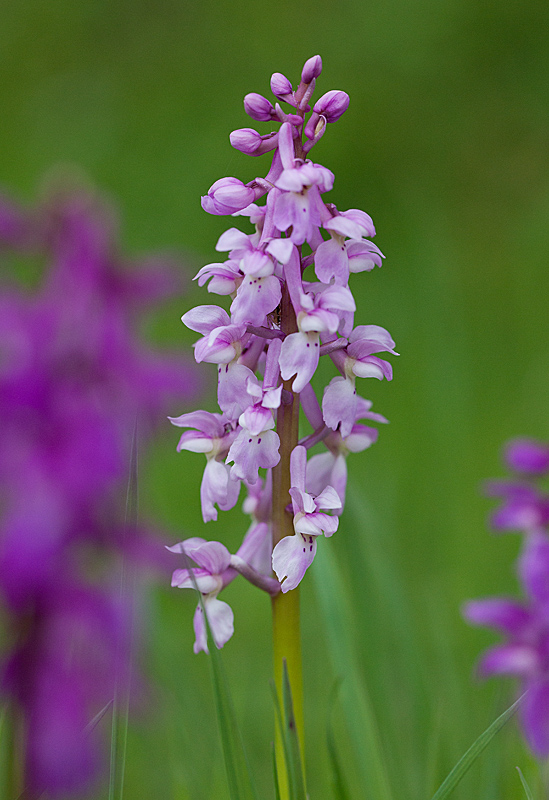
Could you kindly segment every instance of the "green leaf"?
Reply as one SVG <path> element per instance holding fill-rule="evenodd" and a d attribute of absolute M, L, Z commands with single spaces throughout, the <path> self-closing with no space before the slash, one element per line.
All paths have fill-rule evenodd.
<path fill-rule="evenodd" d="M 358 666 L 354 640 L 349 622 L 353 617 L 351 600 L 332 551 L 328 553 L 328 548 L 319 547 L 315 560 L 313 572 L 316 584 L 318 604 L 324 620 L 330 654 L 336 674 L 341 678 L 341 702 L 350 737 L 356 768 L 360 780 L 362 800 L 392 800 L 392 794 L 379 738 L 377 724 L 363 676 Z"/>
<path fill-rule="evenodd" d="M 513 715 L 517 710 L 524 696 L 523 695 L 509 708 L 502 714 L 482 733 L 454 767 L 433 796 L 432 800 L 445 800 L 451 793 L 459 783 L 471 766 L 481 754 L 496 734 Z"/>
<path fill-rule="evenodd" d="M 527 800 L 534 800 L 533 795 L 526 781 L 520 768 L 517 766 L 516 768 L 518 772 Z"/>

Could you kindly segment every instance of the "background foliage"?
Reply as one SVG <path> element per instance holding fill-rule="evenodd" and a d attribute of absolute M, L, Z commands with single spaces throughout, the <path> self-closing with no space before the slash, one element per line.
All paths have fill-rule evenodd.
<path fill-rule="evenodd" d="M 261 167 L 229 147 L 228 132 L 248 124 L 240 101 L 249 90 L 267 94 L 270 73 L 280 70 L 295 82 L 305 59 L 318 52 L 324 61 L 319 93 L 338 87 L 351 95 L 351 108 L 315 149 L 315 158 L 337 175 L 331 198 L 340 208 L 361 207 L 373 215 L 386 261 L 381 271 L 353 278 L 359 319 L 389 328 L 401 353 L 392 385 L 369 381 L 363 391 L 392 422 L 372 449 L 351 459 L 353 490 L 339 533 L 323 549 L 336 556 L 345 593 L 347 631 L 353 643 L 356 673 L 368 688 L 396 797 L 426 798 L 470 743 L 506 705 L 511 689 L 477 685 L 471 678 L 475 656 L 492 635 L 466 627 L 458 608 L 466 598 L 517 589 L 510 567 L 519 545 L 516 537 L 492 538 L 484 530 L 488 506 L 477 488 L 484 478 L 502 474 L 499 459 L 501 442 L 517 434 L 548 438 L 549 342 L 548 6 L 529 0 L 445 0 L 343 0 L 336 6 L 327 0 L 260 4 L 247 1 L 123 0 L 28 0 L 3 5 L 0 33 L 0 178 L 6 190 L 25 201 L 33 199 L 45 175 L 55 164 L 75 164 L 118 202 L 123 212 L 125 245 L 134 252 L 170 247 L 185 253 L 189 276 L 214 258 L 214 244 L 228 222 L 202 213 L 198 198 L 223 174 L 251 180 Z M 141 608 L 146 630 L 141 649 L 152 680 L 131 723 L 126 777 L 126 797 L 224 798 L 226 791 L 206 658 L 192 655 L 193 596 L 159 586 Z M 261 796 L 271 797 L 272 705 L 268 685 L 270 671 L 269 600 L 238 582 L 227 590 L 238 628 L 222 654 Z M 223 539 L 230 548 L 239 542 L 245 523 L 236 509 L 204 532 L 197 498 L 203 459 L 174 452 L 178 433 L 166 424 L 140 466 L 140 509 L 166 529 L 166 544 L 194 534 Z M 321 578 L 305 580 L 303 593 L 309 789 L 311 797 L 326 797 L 329 780 L 324 733 L 332 685 L 347 663 L 335 654 L 320 599 Z M 512 722 L 455 794 L 464 798 L 512 798 L 521 792 L 516 763 L 534 787 L 533 767 Z M 153 339 L 187 349 L 194 337 L 179 324 L 180 314 L 206 297 L 189 286 L 189 293 L 146 324 Z M 343 755 L 353 737 L 336 700 L 334 725 Z"/>

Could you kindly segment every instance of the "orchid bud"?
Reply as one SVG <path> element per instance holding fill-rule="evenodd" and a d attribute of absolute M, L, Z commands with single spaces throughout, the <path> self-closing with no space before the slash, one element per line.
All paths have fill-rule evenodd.
<path fill-rule="evenodd" d="M 322 61 L 321 56 L 317 55 L 310 58 L 306 61 L 302 71 L 301 79 L 303 83 L 308 84 L 322 73 Z"/>
<path fill-rule="evenodd" d="M 248 155 L 257 156 L 272 150 L 276 148 L 278 139 L 278 133 L 271 133 L 265 136 L 261 136 L 257 131 L 249 128 L 234 130 L 230 135 L 230 141 L 232 146 L 236 149 Z"/>
<path fill-rule="evenodd" d="M 226 177 L 215 182 L 210 188 L 207 196 L 203 196 L 201 199 L 202 208 L 209 213 L 216 215 L 220 215 L 231 214 L 244 208 L 256 199 L 255 193 L 253 189 L 247 186 L 237 179 L 232 177 Z"/>
<path fill-rule="evenodd" d="M 268 121 L 276 117 L 272 103 L 268 99 L 257 93 L 249 93 L 244 98 L 244 107 L 245 111 L 249 116 L 258 121 Z"/>
<path fill-rule="evenodd" d="M 341 117 L 343 113 L 347 110 L 349 103 L 349 96 L 344 91 L 336 90 L 331 90 L 322 96 L 314 105 L 313 111 L 321 115 L 325 116 L 328 123 L 334 122 Z"/>
<path fill-rule="evenodd" d="M 286 95 L 290 95 L 293 91 L 292 86 L 288 79 L 282 73 L 273 73 L 270 84 L 271 90 L 275 96 L 284 98 Z"/>

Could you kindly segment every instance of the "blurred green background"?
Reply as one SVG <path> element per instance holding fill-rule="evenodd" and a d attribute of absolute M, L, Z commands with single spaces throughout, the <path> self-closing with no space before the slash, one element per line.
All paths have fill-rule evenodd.
<path fill-rule="evenodd" d="M 495 637 L 467 627 L 460 617 L 459 604 L 473 596 L 517 591 L 512 565 L 519 543 L 517 537 L 492 538 L 485 529 L 489 502 L 480 495 L 479 482 L 502 473 L 501 443 L 516 434 L 549 438 L 549 140 L 549 6 L 532 0 L 411 0 L 303 0 L 300 4 L 171 0 L 26 0 L 2 5 L 0 32 L 0 182 L 15 197 L 32 202 L 47 172 L 59 164 L 77 164 L 122 209 L 124 249 L 136 253 L 169 247 L 184 254 L 190 278 L 201 265 L 216 260 L 215 241 L 232 220 L 205 215 L 198 200 L 219 177 L 232 174 L 246 181 L 266 173 L 269 156 L 254 160 L 230 149 L 229 131 L 255 124 L 243 113 L 242 98 L 250 90 L 269 95 L 269 74 L 280 70 L 296 84 L 305 59 L 320 52 L 324 65 L 316 96 L 335 87 L 351 94 L 350 109 L 315 148 L 314 158 L 337 175 L 330 199 L 341 209 L 362 208 L 374 217 L 378 244 L 387 257 L 382 270 L 353 277 L 358 322 L 381 324 L 392 332 L 399 351 L 393 384 L 363 381 L 359 389 L 391 422 L 372 449 L 349 460 L 353 491 L 337 536 L 319 545 L 337 559 L 351 598 L 348 629 L 356 644 L 358 669 L 369 688 L 397 797 L 424 798 L 510 697 L 512 691 L 472 681 L 476 653 Z M 135 711 L 130 730 L 125 796 L 129 798 L 227 798 L 206 657 L 192 655 L 193 596 L 158 587 L 143 605 L 143 658 L 151 680 L 150 699 Z M 236 634 L 222 653 L 261 797 L 271 797 L 270 601 L 238 582 L 225 593 L 236 612 Z M 166 530 L 165 544 L 196 534 L 219 539 L 236 548 L 247 524 L 237 509 L 203 529 L 198 493 L 204 459 L 189 453 L 175 454 L 178 432 L 165 424 L 141 466 L 141 510 Z M 330 690 L 340 670 L 330 659 L 318 593 L 322 583 L 308 574 L 303 590 L 309 790 L 312 798 L 329 797 L 324 731 Z M 488 799 L 521 796 L 515 764 L 532 771 L 513 722 L 455 796 Z M 192 304 L 216 301 L 189 284 L 188 293 L 144 324 L 151 339 L 187 351 L 194 337 L 178 320 Z M 348 734 L 342 718 L 336 722 L 343 751 Z M 201 406 L 214 411 L 212 390 Z"/>

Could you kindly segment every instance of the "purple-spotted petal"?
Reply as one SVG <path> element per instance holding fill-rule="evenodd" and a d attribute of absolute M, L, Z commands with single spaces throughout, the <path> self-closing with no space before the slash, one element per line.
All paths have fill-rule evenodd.
<path fill-rule="evenodd" d="M 315 536 L 304 537 L 297 533 L 294 535 L 285 537 L 277 543 L 273 551 L 272 560 L 273 569 L 282 585 L 282 592 L 284 593 L 297 587 L 302 579 L 307 569 L 315 558 L 317 544 Z"/>
<path fill-rule="evenodd" d="M 230 420 L 234 420 L 238 419 L 245 409 L 254 402 L 254 398 L 248 393 L 249 380 L 255 379 L 253 372 L 247 367 L 241 364 L 224 365 L 219 368 L 218 375 L 218 402 L 220 407 Z"/>
<path fill-rule="evenodd" d="M 271 430 L 263 431 L 257 436 L 253 436 L 247 430 L 242 430 L 230 448 L 227 458 L 227 462 L 235 462 L 231 470 L 231 478 L 236 479 L 242 479 L 253 485 L 258 481 L 258 468 L 264 468 L 268 469 L 277 465 L 281 459 L 279 454 L 280 440 L 278 434 Z"/>
<path fill-rule="evenodd" d="M 295 333 L 287 336 L 283 342 L 280 357 L 280 366 L 282 378 L 286 381 L 296 375 L 293 384 L 293 391 L 299 393 L 309 383 L 315 372 L 318 365 L 320 348 L 318 333 Z"/>
<path fill-rule="evenodd" d="M 242 323 L 259 326 L 263 324 L 266 316 L 270 313 L 279 305 L 281 298 L 281 288 L 279 279 L 275 276 L 259 277 L 250 274 L 241 283 L 230 309 L 233 321 L 237 324 Z"/>
<path fill-rule="evenodd" d="M 349 263 L 345 244 L 332 237 L 329 241 L 326 241 L 317 248 L 315 255 L 315 272 L 320 282 L 328 284 L 333 278 L 336 283 L 344 286 L 348 283 L 349 277 Z"/>

